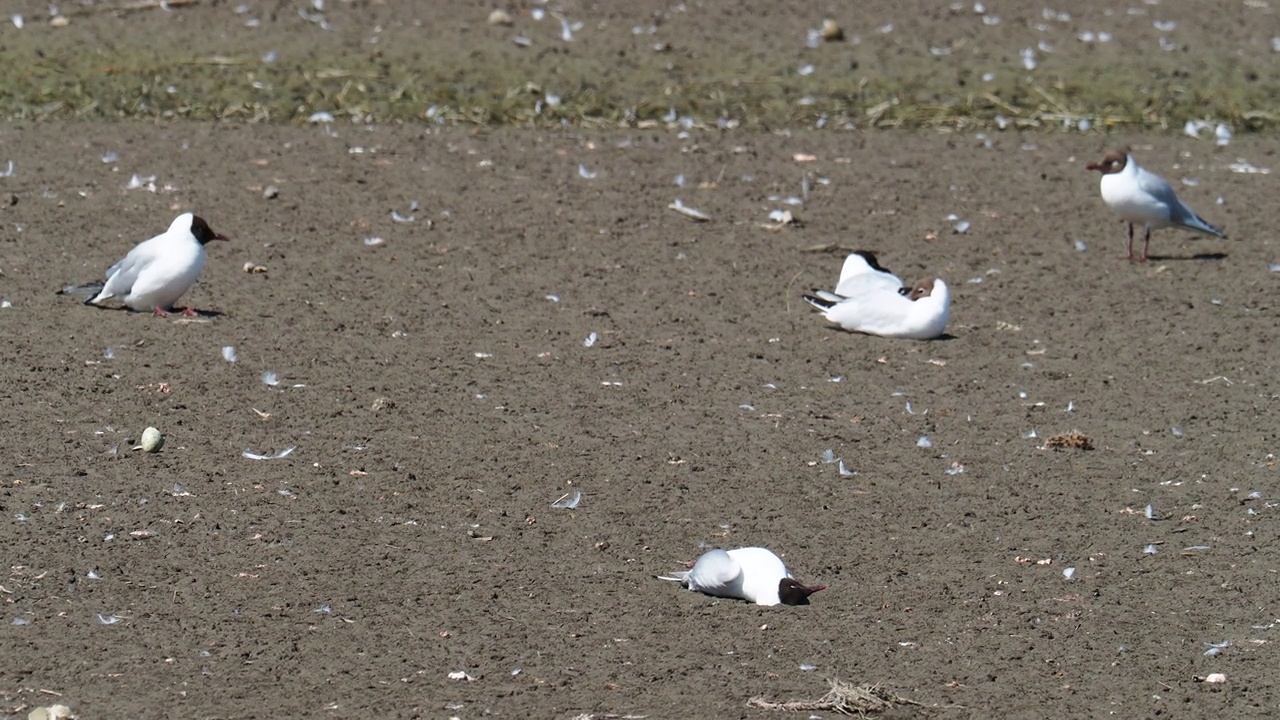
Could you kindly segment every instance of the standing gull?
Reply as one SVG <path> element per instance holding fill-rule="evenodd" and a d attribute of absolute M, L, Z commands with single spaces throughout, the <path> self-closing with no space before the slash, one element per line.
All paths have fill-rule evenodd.
<path fill-rule="evenodd" d="M 1131 155 L 1124 151 L 1107 152 L 1101 161 L 1087 164 L 1085 168 L 1102 173 L 1100 184 L 1102 198 L 1109 208 L 1128 224 L 1128 239 L 1126 259 L 1133 260 L 1134 225 L 1143 225 L 1145 229 L 1143 251 L 1137 262 L 1147 261 L 1151 230 L 1167 227 L 1179 227 L 1222 238 L 1227 237 L 1221 230 L 1205 221 L 1179 200 L 1172 188 L 1163 178 L 1141 167 Z"/>
<path fill-rule="evenodd" d="M 212 230 L 205 220 L 190 213 L 183 213 L 173 221 L 166 232 L 139 243 L 122 259 L 107 270 L 105 282 L 99 292 L 84 303 L 97 305 L 108 299 L 116 298 L 133 310 L 166 314 L 180 297 L 195 284 L 205 264 L 205 245 L 212 240 L 229 240 L 225 236 Z M 182 311 L 190 316 L 196 314 L 190 307 Z"/>

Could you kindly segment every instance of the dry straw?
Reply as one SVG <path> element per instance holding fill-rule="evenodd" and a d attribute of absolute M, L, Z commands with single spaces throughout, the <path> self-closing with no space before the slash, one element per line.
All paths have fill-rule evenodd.
<path fill-rule="evenodd" d="M 829 679 L 830 689 L 826 694 L 816 700 L 809 701 L 772 702 L 760 697 L 754 697 L 747 702 L 749 706 L 762 709 L 797 712 L 833 711 L 841 714 L 863 716 L 886 713 L 897 708 L 912 707 L 924 711 L 932 708 L 915 701 L 898 696 L 880 685 L 857 685 L 838 679 Z"/>

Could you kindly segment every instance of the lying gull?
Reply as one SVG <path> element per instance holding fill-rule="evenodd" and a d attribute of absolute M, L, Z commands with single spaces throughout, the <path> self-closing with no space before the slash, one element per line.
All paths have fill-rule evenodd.
<path fill-rule="evenodd" d="M 716 597 L 742 599 L 762 606 L 785 605 L 807 605 L 809 596 L 813 593 L 825 589 L 822 585 L 806 586 L 799 583 L 791 575 L 780 558 L 769 550 L 759 547 L 748 547 L 729 550 L 715 549 L 704 553 L 693 565 L 691 569 L 659 577 L 659 579 L 680 582 L 684 587 Z"/>
<path fill-rule="evenodd" d="M 813 295 L 803 295 L 805 300 L 820 310 L 829 321 L 839 324 L 845 330 L 892 338 L 933 339 L 942 335 L 949 320 L 950 295 L 948 285 L 939 278 L 923 278 L 908 287 L 897 277 L 879 265 L 874 254 L 867 251 L 856 251 L 846 258 L 835 292 L 814 289 Z"/>

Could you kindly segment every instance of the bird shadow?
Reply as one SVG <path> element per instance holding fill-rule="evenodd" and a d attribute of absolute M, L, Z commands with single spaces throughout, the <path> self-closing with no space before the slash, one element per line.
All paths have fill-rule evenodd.
<path fill-rule="evenodd" d="M 224 313 L 213 310 L 202 310 L 192 308 L 191 311 L 196 314 L 191 319 L 195 320 L 204 319 L 210 319 L 210 320 L 223 317 Z M 172 314 L 180 315 L 186 308 L 180 310 L 175 308 L 175 312 Z"/>
<path fill-rule="evenodd" d="M 1149 255 L 1147 259 L 1154 262 L 1187 261 L 1221 261 L 1227 258 L 1229 254 L 1222 252 L 1215 252 L 1211 253 L 1197 253 L 1189 256 L 1171 255 Z"/>
<path fill-rule="evenodd" d="M 193 308 L 183 308 L 175 307 L 166 311 L 163 317 L 168 317 L 180 322 L 197 322 L 203 320 L 211 320 L 223 317 L 224 313 L 213 310 L 202 310 Z M 123 312 L 131 314 L 150 315 L 155 314 L 151 311 L 138 311 L 123 305 L 102 305 L 83 303 L 87 306 L 100 311 Z M 186 314 L 188 309 L 195 315 Z"/>
<path fill-rule="evenodd" d="M 957 340 L 958 337 L 945 332 L 938 336 L 920 340 L 922 342 L 942 342 L 946 341 Z M 833 329 L 852 335 L 857 335 L 869 337 L 887 337 L 869 333 L 856 330 L 847 330 L 836 325 Z M 895 340 L 900 338 L 885 338 Z"/>

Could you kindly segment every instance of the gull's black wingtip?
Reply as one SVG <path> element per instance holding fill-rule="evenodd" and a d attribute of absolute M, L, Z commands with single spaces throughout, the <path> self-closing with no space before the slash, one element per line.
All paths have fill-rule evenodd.
<path fill-rule="evenodd" d="M 852 253 L 861 256 L 868 264 L 872 270 L 887 274 L 893 274 L 888 270 L 880 265 L 874 252 L 867 250 L 857 250 Z"/>
<path fill-rule="evenodd" d="M 821 310 L 826 310 L 831 308 L 836 303 L 813 295 L 802 295 L 803 299 L 813 306 Z M 818 292 L 816 289 L 812 292 Z"/>
<path fill-rule="evenodd" d="M 104 285 L 101 281 L 78 285 L 73 285 L 65 286 L 57 291 L 56 294 L 61 295 L 69 295 L 82 296 L 86 297 L 85 304 L 92 304 L 92 300 L 103 290 Z"/>

